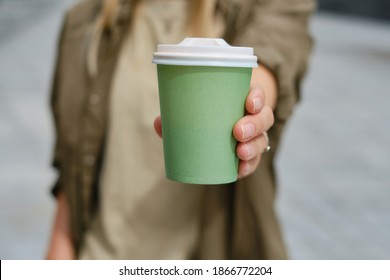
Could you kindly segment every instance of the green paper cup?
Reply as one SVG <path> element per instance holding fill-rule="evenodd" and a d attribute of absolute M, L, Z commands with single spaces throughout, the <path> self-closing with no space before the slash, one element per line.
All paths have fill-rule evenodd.
<path fill-rule="evenodd" d="M 160 105 L 162 124 L 164 155 L 166 175 L 168 179 L 179 182 L 197 184 L 221 184 L 236 181 L 239 161 L 235 152 L 237 143 L 233 136 L 232 131 L 234 125 L 245 113 L 245 101 L 249 90 L 252 68 L 257 66 L 257 58 L 253 54 L 253 48 L 230 47 L 223 39 L 188 38 L 177 45 L 159 45 L 153 60 L 157 65 Z"/>

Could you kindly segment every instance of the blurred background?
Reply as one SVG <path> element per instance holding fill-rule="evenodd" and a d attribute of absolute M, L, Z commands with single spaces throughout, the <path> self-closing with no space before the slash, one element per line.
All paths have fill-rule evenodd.
<path fill-rule="evenodd" d="M 289 123 L 277 162 L 279 173 L 279 184 L 277 209 L 292 259 L 390 259 L 390 81 L 390 2 L 386 0 L 319 0 L 319 10 L 312 19 L 311 30 L 316 42 L 309 73 L 304 84 L 301 102 Z M 49 109 L 49 93 L 58 32 L 64 12 L 75 0 L 0 0 L 0 259 L 40 259 L 44 257 L 56 203 L 48 192 L 56 175 L 50 166 L 53 141 L 53 126 Z"/>

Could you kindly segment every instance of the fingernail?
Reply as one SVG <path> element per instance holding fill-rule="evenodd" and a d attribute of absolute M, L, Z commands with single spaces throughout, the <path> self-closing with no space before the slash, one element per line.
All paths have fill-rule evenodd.
<path fill-rule="evenodd" d="M 258 97 L 257 97 L 253 99 L 253 111 L 257 111 L 260 110 L 260 109 L 262 105 L 262 100 Z"/>
<path fill-rule="evenodd" d="M 248 124 L 246 124 L 241 126 L 242 132 L 242 138 L 245 139 L 249 138 L 254 136 L 254 125 L 250 123 Z"/>
<path fill-rule="evenodd" d="M 249 173 L 250 167 L 250 166 L 249 162 L 246 162 L 245 165 L 244 169 L 243 173 L 244 171 L 244 176 L 245 176 Z"/>
<path fill-rule="evenodd" d="M 253 145 L 247 144 L 246 143 L 245 147 L 247 155 L 248 160 L 249 159 L 252 158 L 254 154 L 254 150 L 252 146 Z"/>

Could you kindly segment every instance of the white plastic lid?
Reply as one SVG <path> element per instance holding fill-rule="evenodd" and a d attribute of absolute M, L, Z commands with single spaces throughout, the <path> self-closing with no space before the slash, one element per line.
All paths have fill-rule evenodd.
<path fill-rule="evenodd" d="M 227 44 L 225 40 L 218 38 L 186 38 L 180 44 L 158 45 L 157 50 L 154 54 L 152 63 L 159 64 L 193 66 L 213 66 L 236 67 L 257 67 L 257 58 L 254 54 L 253 48 L 245 47 L 233 47 Z"/>

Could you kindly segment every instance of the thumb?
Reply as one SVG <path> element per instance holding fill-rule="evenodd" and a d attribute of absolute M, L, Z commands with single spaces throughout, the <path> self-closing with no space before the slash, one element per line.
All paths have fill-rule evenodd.
<path fill-rule="evenodd" d="M 162 137 L 162 131 L 161 120 L 161 116 L 157 116 L 154 121 L 154 126 L 155 132 L 156 132 L 158 136 Z"/>

